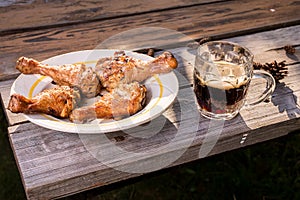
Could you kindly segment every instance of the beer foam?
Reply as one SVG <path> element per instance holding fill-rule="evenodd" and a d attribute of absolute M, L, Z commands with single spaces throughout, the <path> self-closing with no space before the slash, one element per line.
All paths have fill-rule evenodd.
<path fill-rule="evenodd" d="M 219 81 L 208 81 L 206 84 L 207 86 L 215 88 L 222 90 L 227 90 L 235 88 L 233 85 L 227 82 Z"/>
<path fill-rule="evenodd" d="M 217 61 L 219 62 L 215 62 L 215 64 L 218 70 L 219 75 L 221 76 L 238 77 L 243 76 L 245 73 L 244 67 L 236 64 L 230 63 L 223 61 Z"/>
<path fill-rule="evenodd" d="M 241 87 L 243 85 L 247 85 L 248 81 L 249 80 L 238 81 L 238 79 L 234 79 L 237 81 L 216 80 L 212 80 L 208 81 L 207 80 L 205 84 L 210 87 L 211 87 L 223 90 L 228 90 Z"/>
<path fill-rule="evenodd" d="M 219 61 L 215 63 L 217 69 L 217 73 L 216 71 L 215 74 L 214 78 L 206 80 L 205 82 L 207 86 L 220 89 L 227 90 L 235 88 L 238 88 L 244 85 L 248 84 L 249 79 L 246 75 L 244 67 L 237 64 L 231 63 L 229 63 L 225 61 Z"/>

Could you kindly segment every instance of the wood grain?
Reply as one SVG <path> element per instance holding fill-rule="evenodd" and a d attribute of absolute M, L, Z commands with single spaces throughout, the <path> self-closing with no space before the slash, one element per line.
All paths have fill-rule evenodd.
<path fill-rule="evenodd" d="M 178 72 L 186 75 L 182 77 L 182 83 L 176 102 L 161 116 L 152 122 L 154 127 L 162 126 L 162 130 L 154 134 L 151 126 L 146 124 L 139 129 L 135 129 L 96 135 L 82 135 L 59 132 L 46 129 L 30 123 L 22 123 L 8 127 L 9 137 L 22 177 L 28 199 L 45 199 L 61 197 L 93 188 L 99 187 L 142 175 L 151 169 L 151 163 L 159 163 L 172 158 L 178 154 L 180 158 L 160 167 L 165 168 L 189 162 L 204 157 L 243 147 L 283 136 L 295 130 L 299 130 L 300 124 L 299 118 L 300 114 L 299 102 L 300 96 L 299 76 L 300 63 L 289 57 L 280 47 L 287 42 L 298 45 L 300 38 L 291 34 L 299 32 L 300 25 L 286 28 L 244 36 L 226 39 L 246 45 L 262 60 L 268 60 L 270 56 L 275 59 L 286 59 L 289 64 L 289 75 L 278 84 L 270 102 L 243 108 L 237 117 L 224 123 L 211 121 L 200 116 L 192 91 L 191 85 L 193 50 L 185 48 L 178 48 L 171 50 L 180 59 L 180 66 Z M 0 86 L 2 98 L 6 93 L 4 91 L 10 86 L 11 80 Z M 113 146 L 125 151 L 115 154 L 112 150 Z M 264 40 L 263 47 L 256 44 Z M 136 170 L 134 174 L 125 170 Z M 294 56 L 298 58 L 298 50 Z M 142 173 L 141 168 L 147 171 Z M 287 37 L 280 37 L 287 34 Z M 145 156 L 140 156 L 143 152 Z"/>
<path fill-rule="evenodd" d="M 35 1 L 27 3 L 7 6 L 5 7 L 0 7 L 0 18 L 2 19 L 0 22 L 0 35 L 33 30 L 65 25 L 85 23 L 107 19 L 118 18 L 135 15 L 140 15 L 145 13 L 158 12 L 166 10 L 171 10 L 211 3 L 219 2 L 223 0 L 174 0 L 170 1 L 146 0 L 142 0 L 133 2 L 130 0 L 125 0 L 119 1 L 115 0 L 105 1 L 94 0 L 84 1 L 74 0 L 76 1 Z"/>
<path fill-rule="evenodd" d="M 300 6 L 295 0 L 275 2 L 271 0 L 261 1 L 245 1 L 232 1 L 220 2 L 212 4 L 202 4 L 184 8 L 185 9 L 165 10 L 158 12 L 150 12 L 139 15 L 116 18 L 92 22 L 84 24 L 79 24 L 60 27 L 56 27 L 2 36 L 0 39 L 0 51 L 6 53 L 0 55 L 0 80 L 8 79 L 19 74 L 14 68 L 14 64 L 18 57 L 23 56 L 32 57 L 38 60 L 42 60 L 53 56 L 72 51 L 76 51 L 95 48 L 101 44 L 110 37 L 136 28 L 147 27 L 160 27 L 176 31 L 186 35 L 195 40 L 203 37 L 210 36 L 217 38 L 231 37 L 252 32 L 271 29 L 299 23 L 300 15 L 299 11 Z M 164 45 L 170 43 L 165 38 L 152 33 L 146 37 L 141 33 L 138 38 L 127 36 L 115 41 L 118 44 L 108 43 L 109 47 L 117 47 L 127 49 L 136 49 L 146 47 L 155 44 Z M 131 37 L 131 42 L 124 46 L 124 41 Z M 271 12 L 270 9 L 275 9 L 275 12 Z"/>

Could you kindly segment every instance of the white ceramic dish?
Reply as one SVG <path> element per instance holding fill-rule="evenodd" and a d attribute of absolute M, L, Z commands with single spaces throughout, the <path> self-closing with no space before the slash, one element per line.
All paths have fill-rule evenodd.
<path fill-rule="evenodd" d="M 71 123 L 68 119 L 60 119 L 44 114 L 27 114 L 25 115 L 28 120 L 36 124 L 49 129 L 65 132 L 80 133 L 103 133 L 127 129 L 146 123 L 162 114 L 173 102 L 177 95 L 179 86 L 177 78 L 174 72 L 171 72 L 167 74 L 156 75 L 148 79 L 144 83 L 147 89 L 147 104 L 144 109 L 129 117 L 117 121 L 115 120 L 104 120 L 98 119 L 88 123 L 82 124 Z M 81 51 L 73 52 L 56 56 L 43 61 L 43 63 L 51 65 L 60 65 L 70 63 L 84 62 L 89 66 L 94 66 L 98 59 L 104 57 L 112 56 L 116 50 L 87 50 Z M 11 94 L 18 93 L 28 97 L 32 97 L 46 88 L 53 87 L 51 78 L 45 76 L 35 75 L 27 75 L 21 74 L 14 82 L 11 89 Z M 144 54 L 140 54 L 128 51 L 125 53 L 136 58 L 148 61 L 154 58 Z"/>

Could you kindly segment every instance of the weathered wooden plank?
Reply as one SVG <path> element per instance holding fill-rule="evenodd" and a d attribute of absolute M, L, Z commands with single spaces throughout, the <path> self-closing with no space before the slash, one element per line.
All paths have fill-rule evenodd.
<path fill-rule="evenodd" d="M 86 150 L 83 146 L 77 135 L 73 134 L 52 132 L 32 124 L 22 124 L 15 127 L 11 127 L 9 131 L 13 130 L 19 133 L 10 135 L 12 142 L 16 148 L 16 156 L 25 157 L 25 160 L 19 160 L 19 165 L 24 170 L 22 174 L 27 181 L 28 187 L 26 190 L 30 195 L 42 195 L 38 197 L 50 197 L 48 195 L 64 195 L 66 191 L 70 192 L 80 190 L 88 189 L 89 183 L 98 186 L 111 183 L 139 175 L 141 174 L 129 174 L 116 171 L 112 169 L 102 169 L 103 165 L 95 160 Z M 211 154 L 219 153 L 224 151 L 242 147 L 251 144 L 267 140 L 286 134 L 290 131 L 295 130 L 299 128 L 299 121 L 294 120 L 286 122 L 281 122 L 277 119 L 285 119 L 285 113 L 277 114 L 261 112 L 265 106 L 261 106 L 250 109 L 257 114 L 264 114 L 262 119 L 270 125 L 266 127 L 266 124 L 261 123 L 257 125 L 257 119 L 253 120 L 246 118 L 247 114 L 243 110 L 242 115 L 225 124 L 222 135 L 219 138 L 218 143 L 214 148 Z M 172 139 L 166 135 L 172 136 L 173 131 L 167 130 L 161 135 L 156 135 L 156 139 L 153 137 L 146 141 L 146 144 L 134 141 L 135 139 L 120 132 L 106 135 L 108 137 L 121 147 L 130 150 L 141 151 L 145 145 L 150 149 L 158 144 L 165 145 L 166 138 Z M 199 154 L 199 147 L 202 143 L 203 139 L 203 135 L 207 129 L 207 120 L 201 119 L 199 127 L 202 127 L 195 136 L 194 143 L 186 153 L 186 157 L 182 157 L 174 165 L 190 161 L 196 159 Z M 278 109 L 271 104 L 265 107 L 272 107 L 272 111 Z M 41 185 L 39 189 L 38 185 L 47 183 L 47 189 Z M 125 140 L 119 141 L 117 137 L 123 137 Z M 252 128 L 250 123 L 253 123 L 257 127 Z M 183 136 L 180 141 L 189 138 Z M 96 140 L 93 137 L 92 141 L 101 141 L 100 139 Z M 181 147 L 176 142 L 175 147 Z M 127 164 L 131 158 L 126 158 Z M 172 129 L 168 125 L 165 129 Z M 271 123 L 278 124 L 273 127 Z M 58 181 L 62 179 L 66 179 L 66 181 Z M 78 182 L 84 184 L 78 186 Z M 277 118 L 276 121 L 269 119 Z M 188 131 L 184 131 L 188 136 Z M 163 136 L 163 140 L 158 138 Z M 106 145 L 101 142 L 100 145 Z M 112 173 L 117 176 L 111 176 Z M 51 180 L 57 180 L 51 183 Z M 270 129 L 275 131 L 269 132 Z M 272 116 L 268 118 L 264 117 Z M 34 134 L 32 130 L 35 130 Z"/>
<path fill-rule="evenodd" d="M 47 197 L 45 195 L 65 195 L 67 191 L 71 193 L 77 190 L 84 190 L 94 186 L 106 185 L 111 183 L 140 175 L 117 172 L 113 169 L 104 167 L 103 163 L 99 162 L 88 152 L 81 139 L 75 134 L 63 133 L 47 130 L 32 124 L 27 123 L 16 126 L 9 127 L 10 136 L 14 149 L 23 177 L 26 181 L 27 186 L 26 190 L 29 195 L 42 195 L 38 197 Z M 211 155 L 275 138 L 286 134 L 291 131 L 299 129 L 299 123 L 300 109 L 296 106 L 299 104 L 300 90 L 297 81 L 300 78 L 298 73 L 297 77 L 291 76 L 286 77 L 285 82 L 278 86 L 274 94 L 271 102 L 258 105 L 254 107 L 243 109 L 238 117 L 225 123 L 222 133 L 218 139 L 218 143 L 209 154 Z M 168 144 L 172 139 L 179 125 L 177 123 L 183 123 L 180 118 L 181 107 L 175 104 L 164 116 L 168 119 L 169 123 L 165 124 L 164 128 L 161 133 L 145 140 L 140 140 L 122 132 L 117 132 L 104 135 L 111 141 L 124 149 L 136 152 L 148 150 L 159 146 Z M 199 150 L 208 129 L 208 125 L 209 121 L 201 117 L 199 122 L 197 134 L 195 136 L 186 129 L 184 135 L 177 139 L 182 142 L 194 136 L 194 141 L 187 153 L 177 161 L 174 165 L 191 161 L 197 159 L 199 154 Z M 135 165 L 136 158 L 126 158 L 126 162 L 118 160 L 112 156 L 111 159 L 124 164 L 124 167 L 130 167 L 130 164 Z M 293 72 L 299 71 L 300 64 L 290 66 Z M 99 144 L 90 143 L 88 148 L 97 149 Z M 110 147 L 100 142 L 101 150 Z M 94 135 L 90 141 L 99 141 Z M 78 186 L 78 180 L 83 184 Z M 176 148 L 181 144 L 175 143 Z M 159 151 L 156 156 L 163 152 Z M 192 118 L 185 121 L 192 121 Z M 125 159 L 122 155 L 118 155 L 122 158 Z M 286 108 L 283 112 L 281 108 Z M 185 113 L 188 110 L 183 109 Z M 118 138 L 124 138 L 120 141 Z M 181 96 L 189 96 L 184 94 Z"/>
<path fill-rule="evenodd" d="M 252 51 L 255 56 L 254 60 L 257 62 L 263 62 L 261 63 L 269 62 L 273 62 L 274 60 L 281 61 L 286 60 L 288 64 L 296 63 L 300 62 L 300 43 L 299 38 L 300 26 L 293 26 L 283 29 L 279 29 L 269 32 L 265 32 L 249 35 L 238 37 L 230 38 L 229 41 L 235 42 L 247 47 Z M 287 45 L 292 45 L 295 47 L 296 51 L 294 55 L 288 55 L 283 48 Z"/>
<path fill-rule="evenodd" d="M 300 56 L 300 39 L 297 33 L 300 33 L 300 26 L 294 26 L 281 29 L 244 36 L 225 39 L 230 41 L 237 42 L 247 47 L 252 51 L 255 56 L 255 61 L 264 63 L 265 62 L 270 62 L 274 60 L 280 61 L 285 60 L 287 64 L 290 64 L 299 62 Z M 177 70 L 176 70 L 180 76 L 177 77 L 184 79 L 180 81 L 182 87 L 188 86 L 188 85 L 193 83 L 193 78 L 192 73 L 195 54 L 195 50 L 187 48 L 177 48 L 171 50 L 179 61 L 179 66 Z M 11 85 L 13 82 L 12 80 L 1 82 L 0 91 L 2 98 L 3 103 L 6 108 L 9 100 L 9 93 Z M 294 66 L 289 66 L 289 81 L 294 84 L 290 86 L 292 89 L 297 88 L 298 75 L 299 69 Z M 14 125 L 26 121 L 22 114 L 17 115 L 7 111 L 6 114 L 10 125 Z M 296 45 L 296 53 L 292 57 L 285 52 L 282 47 L 287 44 Z M 252 38 L 258 38 L 256 40 Z"/>
<path fill-rule="evenodd" d="M 209 156 L 214 155 L 228 151 L 240 148 L 254 144 L 256 144 L 267 141 L 284 136 L 293 131 L 299 130 L 300 122 L 299 118 L 277 123 L 275 127 L 274 125 L 266 126 L 256 129 L 249 130 L 249 127 L 244 123 L 239 124 L 235 129 L 240 129 L 244 131 L 243 133 L 234 136 L 230 134 L 226 135 L 226 136 L 222 134 L 217 143 L 209 154 Z M 224 128 L 223 133 L 230 131 L 230 129 Z"/>
<path fill-rule="evenodd" d="M 115 44 L 111 40 L 104 48 L 114 48 L 137 49 L 151 46 L 164 45 L 171 42 L 166 39 L 166 35 L 161 35 L 156 32 L 151 34 L 140 33 L 141 30 L 148 30 L 144 27 L 160 27 L 178 31 L 189 36 L 191 39 L 197 39 L 208 36 L 215 36 L 218 38 L 232 36 L 236 34 L 245 34 L 245 33 L 266 28 L 279 27 L 297 23 L 299 24 L 300 13 L 298 12 L 300 5 L 295 1 L 288 1 L 275 3 L 271 0 L 263 1 L 230 1 L 187 7 L 185 9 L 167 10 L 160 12 L 151 12 L 140 15 L 98 21 L 85 24 L 80 24 L 46 29 L 3 36 L 0 39 L 1 44 L 0 51 L 6 53 L 0 55 L 0 79 L 6 79 L 19 72 L 14 69 L 14 64 L 18 57 L 25 56 L 36 58 L 38 60 L 42 60 L 58 54 L 87 49 L 93 49 L 110 37 L 124 31 L 132 31 L 136 28 L 143 28 L 136 31 L 135 35 L 123 36 L 117 40 L 114 40 Z M 180 41 L 177 37 L 171 41 Z"/>
<path fill-rule="evenodd" d="M 69 24 L 87 23 L 88 22 L 106 19 L 117 18 L 132 15 L 138 15 L 151 12 L 157 12 L 165 10 L 178 9 L 181 7 L 187 7 L 210 3 L 219 2 L 223 0 L 174 0 L 170 1 L 146 0 L 133 2 L 129 0 L 116 1 L 118 0 L 104 1 L 93 0 L 87 1 L 81 1 L 77 0 L 72 2 L 66 1 L 26 1 L 29 3 L 19 3 L 9 5 L 9 3 L 2 2 L 0 5 L 0 18 L 2 19 L 0 22 L 0 35 L 4 33 L 8 34 L 12 32 L 26 30 L 26 29 L 30 30 L 38 28 L 58 26 Z"/>
<path fill-rule="evenodd" d="M 141 173 L 127 173 L 117 169 L 123 169 L 142 170 L 144 166 L 155 161 L 159 161 L 166 156 L 172 157 L 183 149 L 184 154 L 178 159 L 163 167 L 168 167 L 192 161 L 204 156 L 211 155 L 257 143 L 285 135 L 292 131 L 299 129 L 300 125 L 299 117 L 300 113 L 298 107 L 288 109 L 296 115 L 288 115 L 289 110 L 280 113 L 277 104 L 291 104 L 287 99 L 291 95 L 300 96 L 300 89 L 288 92 L 285 87 L 280 87 L 275 90 L 274 98 L 271 102 L 254 106 L 248 109 L 243 109 L 238 117 L 223 124 L 219 122 L 213 123 L 209 120 L 200 117 L 198 122 L 195 126 L 193 115 L 183 119 L 179 116 L 181 112 L 186 113 L 195 112 L 194 107 L 187 107 L 183 109 L 175 104 L 163 117 L 168 119 L 163 128 L 158 134 L 152 135 L 150 127 L 143 130 L 152 137 L 140 138 L 134 137 L 140 133 L 135 132 L 134 136 L 125 132 L 117 132 L 100 135 L 91 135 L 81 136 L 74 134 L 64 133 L 48 130 L 30 123 L 13 126 L 9 128 L 10 138 L 24 181 L 25 189 L 29 198 L 49 198 L 58 197 L 84 190 L 109 184 L 141 175 Z M 133 153 L 129 155 L 123 152 L 116 155 L 112 153 L 109 141 L 114 146 Z M 189 102 L 185 104 L 190 105 L 193 100 L 190 96 L 190 88 L 184 88 L 180 97 L 189 96 Z M 108 152 L 108 156 L 100 157 L 104 160 L 95 159 L 95 152 Z M 184 126 L 183 134 L 176 138 L 180 126 Z M 149 152 L 148 156 L 139 157 L 138 153 Z M 287 77 L 285 83 L 290 85 L 289 81 L 291 77 Z M 300 64 L 292 66 L 299 70 Z M 187 143 L 189 148 L 185 150 Z M 168 148 L 160 148 L 169 145 Z"/>

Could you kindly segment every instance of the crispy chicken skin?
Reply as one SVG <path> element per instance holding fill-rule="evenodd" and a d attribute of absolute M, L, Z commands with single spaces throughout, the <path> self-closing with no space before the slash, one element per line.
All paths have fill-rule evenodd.
<path fill-rule="evenodd" d="M 146 88 L 144 85 L 140 85 L 137 81 L 129 84 L 121 84 L 113 90 L 104 94 L 97 102 L 90 106 L 81 107 L 74 110 L 73 111 L 70 116 L 70 120 L 77 123 L 82 123 L 93 120 L 97 118 L 104 118 L 108 119 L 113 118 L 117 119 L 134 114 L 143 108 L 146 98 Z"/>
<path fill-rule="evenodd" d="M 19 94 L 15 94 L 11 95 L 10 102 L 9 100 L 8 108 L 11 112 L 16 113 L 25 113 L 29 114 L 36 113 L 43 113 L 51 115 L 60 118 L 68 118 L 70 113 L 76 106 L 80 100 L 80 95 L 79 91 L 68 86 L 56 86 L 56 87 L 49 89 L 43 91 L 32 98 L 28 98 Z"/>
<path fill-rule="evenodd" d="M 67 64 L 60 66 L 51 66 L 45 65 L 33 59 L 24 57 L 20 57 L 17 62 L 16 67 L 21 73 L 26 74 L 39 74 L 51 77 L 58 85 L 64 85 L 72 87 L 76 87 L 81 90 L 82 94 L 89 98 L 94 97 L 99 94 L 101 89 L 101 85 L 97 76 L 92 69 L 93 68 L 88 67 L 83 64 Z"/>
<path fill-rule="evenodd" d="M 115 52 L 114 56 L 105 58 L 99 59 L 94 70 L 101 82 L 102 86 L 106 88 L 109 91 L 116 87 L 121 83 L 123 84 L 130 83 L 134 81 L 141 82 L 155 74 L 167 73 L 171 71 L 177 67 L 177 61 L 175 57 L 169 52 L 165 52 L 157 57 L 151 61 L 144 61 L 125 55 L 125 51 L 118 51 L 120 52 Z"/>

